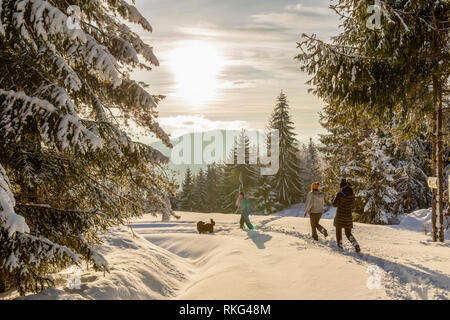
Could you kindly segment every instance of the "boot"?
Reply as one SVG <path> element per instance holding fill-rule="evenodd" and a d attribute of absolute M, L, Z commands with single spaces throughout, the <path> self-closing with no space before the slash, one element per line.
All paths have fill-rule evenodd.
<path fill-rule="evenodd" d="M 337 241 L 337 247 L 342 250 L 343 248 L 342 239 L 341 241 Z"/>
<path fill-rule="evenodd" d="M 320 231 L 319 232 L 323 234 L 325 238 L 328 236 L 328 232 L 327 231 L 323 226 L 320 225 L 316 228 Z"/>
<path fill-rule="evenodd" d="M 360 251 L 360 247 L 358 243 L 354 237 L 355 236 L 351 235 L 348 238 L 348 239 L 352 244 L 354 247 L 356 252 L 359 253 Z"/>

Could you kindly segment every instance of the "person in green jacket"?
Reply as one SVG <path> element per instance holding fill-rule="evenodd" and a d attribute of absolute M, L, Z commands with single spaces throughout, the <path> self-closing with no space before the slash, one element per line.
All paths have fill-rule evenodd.
<path fill-rule="evenodd" d="M 241 212 L 240 224 L 240 228 L 243 229 L 244 227 L 244 223 L 246 224 L 249 229 L 253 230 L 254 228 L 249 219 L 249 214 L 253 211 L 253 207 L 252 203 L 250 199 L 246 198 L 243 192 L 240 192 L 236 203 L 238 208 Z"/>

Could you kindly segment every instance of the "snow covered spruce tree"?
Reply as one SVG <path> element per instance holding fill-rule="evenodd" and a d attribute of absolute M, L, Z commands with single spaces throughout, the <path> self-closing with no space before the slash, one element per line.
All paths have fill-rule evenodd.
<path fill-rule="evenodd" d="M 126 23 L 137 23 L 150 32 L 151 26 L 135 7 L 122 0 L 86 1 L 2 0 L 0 4 L 0 275 L 0 291 L 14 286 L 23 294 L 28 291 L 37 291 L 52 282 L 48 274 L 74 264 L 89 263 L 97 270 L 107 270 L 107 263 L 95 248 L 101 241 L 99 235 L 112 226 L 123 224 L 144 213 L 171 213 L 169 197 L 173 192 L 173 186 L 163 172 L 167 158 L 154 149 L 132 140 L 127 132 L 133 122 L 143 132 L 153 134 L 171 148 L 169 139 L 157 123 L 157 104 L 163 97 L 149 94 L 144 88 L 144 84 L 132 80 L 130 76 L 134 68 L 150 69 L 159 64 L 151 47 L 140 39 Z M 68 18 L 66 13 L 79 11 L 70 4 L 80 6 L 80 18 Z"/>
<path fill-rule="evenodd" d="M 404 137 L 419 133 L 423 126 L 423 118 L 427 119 L 434 147 L 432 162 L 434 175 L 438 178 L 438 189 L 433 195 L 433 241 L 444 241 L 443 218 L 443 139 L 444 135 L 443 120 L 443 103 L 449 92 L 450 59 L 449 40 L 449 21 L 450 3 L 445 0 L 416 0 L 410 1 L 378 0 L 375 6 L 375 17 L 368 14 L 374 1 L 346 0 L 338 0 L 336 4 L 331 6 L 342 19 L 343 32 L 328 43 L 320 40 L 315 36 L 304 35 L 298 46 L 301 52 L 297 57 L 301 64 L 301 69 L 314 76 L 307 82 L 315 87 L 313 92 L 328 103 L 341 106 L 342 112 L 352 112 L 359 116 L 367 115 L 373 125 L 391 123 L 396 123 L 397 134 Z M 377 13 L 381 20 L 377 22 Z"/>
<path fill-rule="evenodd" d="M 430 190 L 427 184 L 427 177 L 431 175 L 431 169 L 429 165 L 429 161 L 431 157 L 431 144 L 426 140 L 425 133 L 420 134 L 416 137 L 395 144 L 394 155 L 396 162 L 396 169 L 397 177 L 395 187 L 401 195 L 404 211 L 408 213 L 419 208 L 429 208 L 431 201 L 431 195 Z"/>
<path fill-rule="evenodd" d="M 396 141 L 390 132 L 393 127 L 387 125 L 382 128 L 372 129 L 367 126 L 367 120 L 361 117 L 357 119 L 339 111 L 341 109 L 328 104 L 321 114 L 321 124 L 330 132 L 320 137 L 322 145 L 320 149 L 323 153 L 326 164 L 324 189 L 329 194 L 336 194 L 341 176 L 351 180 L 356 196 L 355 212 L 359 213 L 359 221 L 373 223 L 396 223 L 398 215 L 419 208 L 427 207 L 429 203 L 429 192 L 426 182 L 427 174 L 429 170 L 427 162 L 430 156 L 429 144 L 425 141 L 423 134 L 409 140 L 401 141 Z"/>
<path fill-rule="evenodd" d="M 195 177 L 194 179 L 193 200 L 193 205 L 194 211 L 199 212 L 205 212 L 206 210 L 206 177 L 204 173 L 203 169 L 200 169 L 198 173 Z"/>
<path fill-rule="evenodd" d="M 302 172 L 299 157 L 299 144 L 295 136 L 293 123 L 289 112 L 290 110 L 285 93 L 281 92 L 277 99 L 277 103 L 271 115 L 269 122 L 268 128 L 272 130 L 278 130 L 279 134 L 279 171 L 274 175 L 273 186 L 278 195 L 278 201 L 284 206 L 288 206 L 298 202 L 303 195 L 301 176 Z M 270 148 L 270 139 L 268 139 L 268 151 Z"/>
<path fill-rule="evenodd" d="M 278 202 L 278 194 L 273 187 L 273 176 L 262 176 L 259 178 L 258 187 L 255 191 L 254 195 L 255 203 L 255 210 L 264 214 L 267 215 L 274 213 L 282 209 L 282 205 Z"/>
<path fill-rule="evenodd" d="M 329 133 L 320 135 L 321 146 L 319 147 L 324 163 L 325 168 L 323 174 L 324 178 L 323 189 L 328 195 L 334 196 L 339 190 L 340 178 L 346 178 L 350 180 L 355 192 L 364 189 L 365 163 L 365 155 L 361 143 L 370 133 L 365 120 L 358 117 L 354 114 L 342 111 L 339 106 L 329 104 L 324 107 L 320 114 L 320 123 Z M 362 213 L 364 205 L 357 196 L 355 204 L 356 212 Z"/>
<path fill-rule="evenodd" d="M 235 205 L 238 194 L 242 190 L 246 195 L 251 196 L 257 183 L 258 176 L 257 163 L 257 159 L 252 159 L 251 154 L 252 147 L 250 144 L 250 140 L 243 128 L 240 134 L 236 139 L 234 146 L 229 155 L 228 154 L 229 159 L 223 166 L 223 176 L 221 186 L 221 205 L 223 212 L 233 212 L 235 209 Z"/>
<path fill-rule="evenodd" d="M 401 201 L 400 192 L 396 190 L 395 186 L 397 178 L 397 174 L 393 155 L 394 143 L 391 137 L 380 130 L 376 130 L 368 138 L 361 142 L 365 156 L 364 171 L 364 176 L 360 177 L 363 189 L 358 191 L 357 195 L 364 204 L 364 208 L 359 220 L 365 222 L 384 224 L 392 223 L 395 216 L 399 214 L 403 213 L 403 201 Z"/>
<path fill-rule="evenodd" d="M 316 145 L 310 137 L 308 145 L 304 147 L 304 161 L 303 176 L 302 174 L 304 185 L 304 194 L 308 193 L 311 184 L 315 181 L 322 182 L 323 178 L 322 169 L 322 163 L 321 156 L 318 149 Z"/>
<path fill-rule="evenodd" d="M 194 193 L 194 189 L 195 187 L 194 182 L 194 178 L 190 169 L 191 168 L 187 168 L 185 175 L 185 177 L 182 184 L 182 189 L 179 193 L 178 199 L 177 203 L 180 204 L 178 208 L 184 211 L 193 211 L 195 198 Z"/>
<path fill-rule="evenodd" d="M 361 142 L 365 159 L 365 175 L 360 177 L 363 183 L 357 195 L 365 205 L 360 220 L 364 222 L 372 222 L 385 224 L 392 223 L 398 223 L 398 216 L 406 212 L 410 212 L 415 209 L 428 207 L 430 194 L 427 184 L 427 161 L 430 156 L 420 138 L 416 138 L 411 141 L 396 142 L 389 132 L 389 127 L 384 130 L 378 129 L 373 131 L 370 136 Z"/>
<path fill-rule="evenodd" d="M 219 198 L 218 200 L 220 182 L 222 177 L 221 167 L 215 163 L 211 163 L 213 164 L 208 164 L 206 172 L 206 190 L 205 201 L 206 203 L 205 208 L 207 212 L 218 212 L 219 208 Z"/>

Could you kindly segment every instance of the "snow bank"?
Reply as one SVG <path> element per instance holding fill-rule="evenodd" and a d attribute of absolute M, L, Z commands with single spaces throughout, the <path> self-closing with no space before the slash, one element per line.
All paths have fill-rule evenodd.
<path fill-rule="evenodd" d="M 309 218 L 298 217 L 303 206 L 299 205 L 272 216 L 252 216 L 251 221 L 258 228 L 254 231 L 239 229 L 239 216 L 231 214 L 208 214 L 177 212 L 181 220 L 164 223 L 149 215 L 133 222 L 133 230 L 138 235 L 134 238 L 128 228 L 114 229 L 104 236 L 105 242 L 101 251 L 108 261 L 112 273 L 106 275 L 83 269 L 80 289 L 66 289 L 63 277 L 56 287 L 25 298 L 30 299 L 240 299 L 450 299 L 450 242 L 440 243 L 431 243 L 430 236 L 418 231 L 419 225 L 429 217 L 426 211 L 418 211 L 404 218 L 399 226 L 386 226 L 355 223 L 354 234 L 362 249 L 362 254 L 356 254 L 348 241 L 344 238 L 344 251 L 337 250 L 332 219 L 322 219 L 321 224 L 329 230 L 330 236 L 325 240 L 321 235 L 319 242 L 312 241 Z M 201 235 L 196 232 L 197 221 L 208 221 L 212 218 L 216 222 L 214 234 Z M 369 286 L 374 269 L 379 271 L 379 287 L 374 288 Z"/>
<path fill-rule="evenodd" d="M 420 209 L 404 215 L 400 217 L 400 223 L 397 225 L 391 225 L 391 227 L 401 229 L 412 231 L 424 232 L 424 225 L 426 225 L 429 233 L 431 230 L 431 219 L 432 217 L 431 208 L 426 209 Z M 304 217 L 305 203 L 298 203 L 286 209 L 273 214 L 272 216 L 287 217 Z M 322 219 L 334 219 L 336 212 L 336 208 L 332 207 L 326 207 L 325 212 L 322 216 Z M 449 239 L 450 235 L 450 230 L 446 230 L 446 239 Z M 444 220 L 444 225 L 447 226 L 447 224 Z"/>
<path fill-rule="evenodd" d="M 400 221 L 398 228 L 403 229 L 414 231 L 418 231 L 423 232 L 424 230 L 424 225 L 428 225 L 428 230 L 431 230 L 431 222 L 432 214 L 431 209 L 422 209 L 410 213 L 405 215 Z"/>
<path fill-rule="evenodd" d="M 165 299 L 174 297 L 182 282 L 186 281 L 186 271 L 178 257 L 146 240 L 138 234 L 134 236 L 129 228 L 124 227 L 111 230 L 104 236 L 105 242 L 100 251 L 106 258 L 110 267 L 110 273 L 96 272 L 84 269 L 81 276 L 81 288 L 68 289 L 66 281 L 70 275 L 63 271 L 57 276 L 57 287 L 44 290 L 40 294 L 30 295 L 24 298 L 35 300 L 45 299 L 49 300 L 58 299 L 98 299 L 102 300 L 117 299 Z"/>
<path fill-rule="evenodd" d="M 413 231 L 422 232 L 424 233 L 424 229 L 426 226 L 428 234 L 430 234 L 432 227 L 432 212 L 431 207 L 427 209 L 423 209 L 417 210 L 403 216 L 400 221 L 399 225 L 392 226 L 395 228 Z M 445 232 L 445 239 L 450 239 L 450 227 Z M 447 227 L 450 221 L 447 217 L 444 217 L 444 227 Z"/>

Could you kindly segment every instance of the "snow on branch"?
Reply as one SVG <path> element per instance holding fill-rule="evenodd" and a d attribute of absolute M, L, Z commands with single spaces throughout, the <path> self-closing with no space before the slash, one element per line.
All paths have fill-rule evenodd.
<path fill-rule="evenodd" d="M 146 61 L 148 61 L 155 66 L 159 66 L 159 62 L 155 55 L 154 56 L 153 48 L 145 43 L 138 35 L 134 34 L 128 26 L 123 24 L 118 27 L 118 32 L 121 38 L 129 42 L 133 46 L 137 53 L 142 55 Z"/>
<path fill-rule="evenodd" d="M 49 39 L 54 36 L 55 36 L 72 41 L 86 42 L 85 33 L 80 29 L 69 29 L 67 23 L 68 17 L 62 12 L 47 1 L 39 0 L 24 0 L 20 1 L 17 1 L 14 6 L 13 23 L 16 29 L 20 30 L 21 36 L 37 50 L 37 46 L 32 35 L 33 34 L 39 37 L 48 45 L 50 49 L 54 51 L 56 50 L 54 44 Z M 28 18 L 31 24 L 27 23 Z"/>
<path fill-rule="evenodd" d="M 48 97 L 55 101 L 56 106 L 50 102 L 36 97 L 31 97 L 20 91 L 6 91 L 0 88 L 0 132 L 8 138 L 16 141 L 20 140 L 23 131 L 26 125 L 31 121 L 35 120 L 40 128 L 40 133 L 44 143 L 56 145 L 62 149 L 66 149 L 70 147 L 78 147 L 81 152 L 86 152 L 90 149 L 94 150 L 102 147 L 102 140 L 82 125 L 79 118 L 75 112 L 75 106 L 67 94 L 64 89 L 60 88 L 55 85 L 45 87 L 41 87 L 41 94 L 48 95 Z"/>
<path fill-rule="evenodd" d="M 85 44 L 80 46 L 74 45 L 69 49 L 69 54 L 74 52 L 78 52 L 83 57 L 83 61 L 86 61 L 88 65 L 92 66 L 95 68 L 89 72 L 96 73 L 100 79 L 106 82 L 112 82 L 114 89 L 121 85 L 122 81 L 120 75 L 118 71 L 118 65 L 116 60 L 112 54 L 111 54 L 106 46 L 98 44 L 98 43 L 91 35 L 86 35 L 87 40 Z"/>
<path fill-rule="evenodd" d="M 0 0 L 0 36 L 5 36 L 5 31 L 2 21 L 1 16 L 2 18 L 2 12 L 3 8 L 2 7 L 2 2 L 4 1 Z"/>
<path fill-rule="evenodd" d="M 152 32 L 152 27 L 148 21 L 144 18 L 136 8 L 135 6 L 129 4 L 125 1 L 122 1 L 122 6 L 126 8 L 126 12 L 124 16 L 128 21 L 141 25 L 144 29 L 150 32 Z"/>
<path fill-rule="evenodd" d="M 365 60 L 372 61 L 385 61 L 389 59 L 385 58 L 364 56 L 357 54 L 357 48 L 327 43 L 317 38 L 315 34 L 309 36 L 306 34 L 302 34 L 303 42 L 297 42 L 297 47 L 303 52 L 295 58 L 300 61 L 307 60 L 318 52 L 321 52 L 322 56 L 331 55 L 340 56 L 355 61 Z"/>
<path fill-rule="evenodd" d="M 34 235 L 23 233 L 17 234 L 17 240 L 21 242 L 27 242 L 29 247 L 34 246 L 38 246 L 37 252 L 44 253 L 47 259 L 56 261 L 58 259 L 62 259 L 66 256 L 70 259 L 72 263 L 80 263 L 82 257 L 80 254 L 74 253 L 71 249 L 66 246 L 57 244 L 44 237 L 32 236 Z M 14 261 L 19 262 L 20 260 L 20 264 L 8 263 L 4 266 L 11 270 L 15 268 L 21 268 L 26 270 L 28 269 L 24 264 L 25 259 L 23 258 L 15 257 Z M 15 255 L 12 252 L 11 255 Z"/>
<path fill-rule="evenodd" d="M 87 128 L 101 136 L 108 142 L 108 150 L 113 152 L 120 157 L 124 156 L 124 152 L 139 153 L 141 157 L 143 156 L 150 161 L 154 163 L 160 163 L 164 164 L 168 163 L 169 159 L 159 151 L 147 145 L 131 140 L 125 131 L 121 130 L 118 126 L 103 122 L 96 122 L 87 120 L 83 120 L 83 122 Z"/>
<path fill-rule="evenodd" d="M 109 50 L 120 60 L 121 59 L 125 61 L 129 62 L 133 64 L 138 64 L 139 62 L 138 54 L 133 46 L 127 41 L 117 36 L 112 36 L 111 39 L 111 43 L 112 49 Z"/>
<path fill-rule="evenodd" d="M 78 91 L 82 88 L 82 83 L 78 75 L 66 61 L 65 59 L 55 52 L 48 52 L 49 55 L 50 65 L 54 65 L 56 67 L 55 74 L 60 78 L 58 79 L 63 79 L 64 86 L 69 89 L 74 91 Z"/>
<path fill-rule="evenodd" d="M 0 224 L 8 233 L 10 237 L 17 232 L 23 233 L 30 232 L 30 230 L 23 217 L 18 215 L 14 212 L 15 200 L 12 192 L 10 188 L 10 183 L 5 170 L 0 164 Z"/>
<path fill-rule="evenodd" d="M 16 29 L 20 31 L 20 36 L 36 50 L 42 46 L 37 44 L 40 38 L 48 49 L 55 53 L 58 51 L 56 47 L 58 40 L 62 43 L 66 41 L 74 44 L 68 48 L 68 55 L 75 54 L 81 55 L 79 61 L 87 61 L 93 73 L 97 74 L 101 80 L 105 81 L 112 82 L 114 87 L 120 86 L 121 82 L 117 61 L 104 45 L 99 44 L 93 37 L 78 28 L 69 28 L 67 23 L 68 17 L 62 12 L 47 1 L 37 0 L 23 0 L 17 2 L 14 7 L 13 19 L 13 23 Z M 60 58 L 57 65 L 61 68 L 64 65 Z"/>

